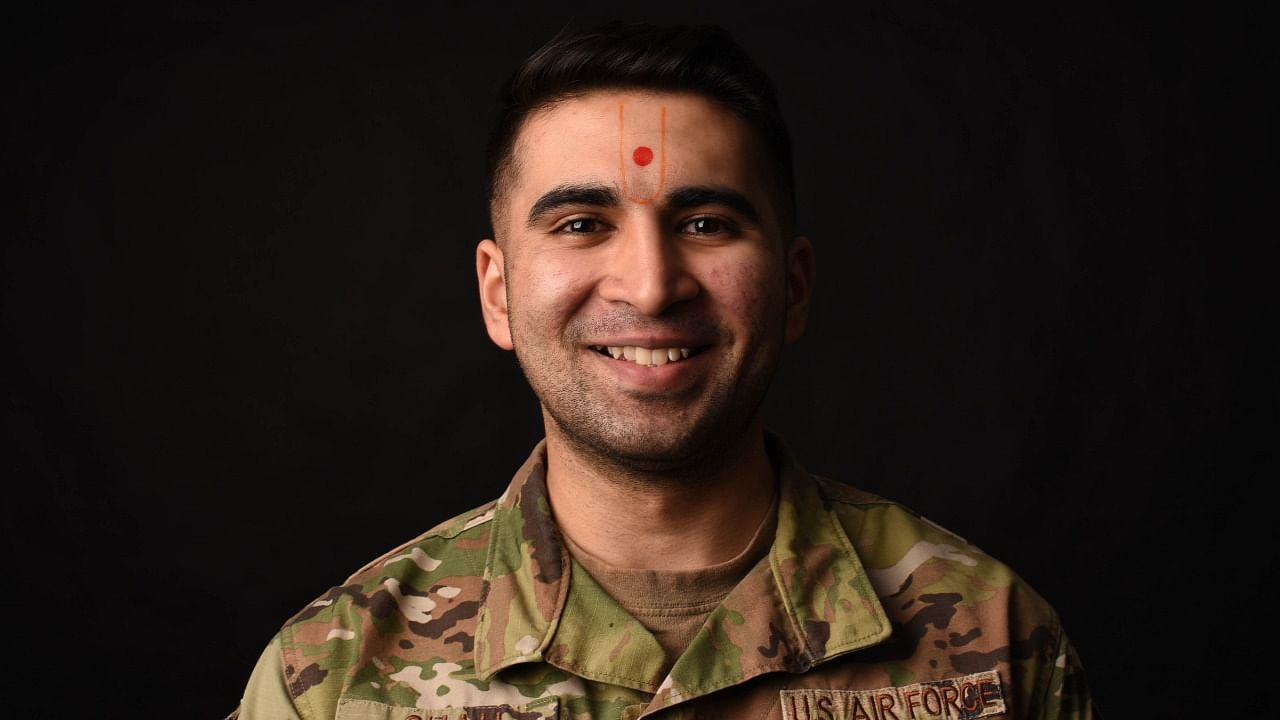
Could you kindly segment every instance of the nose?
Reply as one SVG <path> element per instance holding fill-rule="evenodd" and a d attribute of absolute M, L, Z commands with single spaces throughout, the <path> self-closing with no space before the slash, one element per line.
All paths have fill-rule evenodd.
<path fill-rule="evenodd" d="M 612 247 L 605 275 L 599 286 L 599 293 L 604 300 L 627 303 L 646 316 L 658 317 L 673 306 L 696 297 L 699 292 L 699 284 L 688 266 L 687 258 L 680 247 L 678 238 L 665 232 L 658 220 L 647 218 L 630 224 L 627 228 L 612 239 Z"/>

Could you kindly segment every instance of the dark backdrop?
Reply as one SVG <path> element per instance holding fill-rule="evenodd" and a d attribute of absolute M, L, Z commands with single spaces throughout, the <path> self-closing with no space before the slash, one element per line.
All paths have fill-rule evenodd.
<path fill-rule="evenodd" d="M 5 199 L 15 212 L 3 243 L 4 618 L 6 715 L 55 717 L 73 708 L 100 717 L 218 717 L 233 707 L 259 650 L 288 616 L 366 561 L 444 518 L 497 495 L 540 434 L 538 409 L 512 358 L 488 344 L 474 297 L 473 246 L 488 232 L 480 155 L 498 84 L 516 63 L 565 24 L 581 27 L 620 13 L 601 7 L 442 10 L 420 2 L 364 8 L 175 4 L 34 11 L 5 28 Z M 901 500 L 1011 564 L 1060 609 L 1108 717 L 1191 717 L 1194 708 L 1262 708 L 1251 668 L 1271 644 L 1274 558 L 1264 492 L 1275 480 L 1277 325 L 1264 250 L 1276 233 L 1249 209 L 1273 196 L 1274 70 L 1253 9 L 1145 14 L 1079 2 L 1041 10 L 968 3 L 872 3 L 836 16 L 815 2 L 789 2 L 779 9 L 651 3 L 624 18 L 724 23 L 776 78 L 795 139 L 802 229 L 816 241 L 820 277 L 810 333 L 785 359 L 765 413 L 810 469 Z"/>

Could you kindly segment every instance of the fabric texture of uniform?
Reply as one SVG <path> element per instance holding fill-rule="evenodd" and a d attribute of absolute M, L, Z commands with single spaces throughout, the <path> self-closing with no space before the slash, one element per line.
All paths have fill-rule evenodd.
<path fill-rule="evenodd" d="M 775 497 L 754 535 L 743 550 L 736 556 L 719 564 L 694 570 L 653 570 L 615 567 L 592 555 L 561 533 L 576 567 L 581 566 L 604 591 L 653 635 L 665 652 L 668 665 L 663 669 L 663 675 L 684 650 L 701 627 L 709 613 L 714 610 L 768 550 L 773 540 L 777 506 Z"/>
<path fill-rule="evenodd" d="M 285 625 L 259 662 L 241 705 L 239 720 L 340 718 L 346 720 L 461 720 L 751 718 L 790 720 L 931 720 L 935 718 L 1089 718 L 1091 703 L 1082 670 L 1053 609 L 1006 567 L 964 541 L 891 501 L 806 473 L 776 439 L 769 439 L 780 481 L 775 535 L 768 551 L 713 611 L 668 673 L 660 644 L 571 558 L 552 518 L 546 489 L 544 445 L 537 448 L 498 500 L 455 518 L 375 561 L 312 603 Z"/>

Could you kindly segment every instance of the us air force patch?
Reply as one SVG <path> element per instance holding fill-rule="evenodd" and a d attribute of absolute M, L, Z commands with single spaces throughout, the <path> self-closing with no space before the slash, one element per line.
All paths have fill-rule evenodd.
<path fill-rule="evenodd" d="M 968 720 L 1006 713 L 1000 677 L 996 671 L 987 671 L 964 676 L 897 687 L 888 687 L 870 690 L 797 689 L 780 691 L 783 720 Z"/>

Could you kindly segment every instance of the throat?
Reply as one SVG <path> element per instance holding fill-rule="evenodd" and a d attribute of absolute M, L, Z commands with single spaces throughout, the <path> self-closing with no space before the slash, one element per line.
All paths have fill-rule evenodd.
<path fill-rule="evenodd" d="M 765 447 L 763 433 L 753 421 L 753 427 L 717 457 L 719 461 L 673 472 L 648 473 L 610 463 L 595 452 L 586 452 L 548 425 L 547 444 L 547 489 L 552 511 L 561 532 L 603 562 L 616 567 L 655 570 L 687 570 L 713 566 L 734 557 L 744 549 L 773 508 L 778 484 L 776 468 Z"/>

